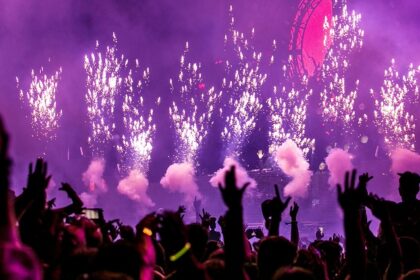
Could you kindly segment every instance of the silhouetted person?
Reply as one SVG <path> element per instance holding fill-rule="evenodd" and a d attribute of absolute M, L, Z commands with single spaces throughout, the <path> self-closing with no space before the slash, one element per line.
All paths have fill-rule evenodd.
<path fill-rule="evenodd" d="M 373 208 L 381 207 L 381 204 L 387 204 L 388 209 L 391 220 L 394 225 L 397 236 L 409 236 L 414 238 L 418 241 L 420 241 L 420 201 L 416 198 L 419 191 L 420 176 L 418 174 L 410 172 L 406 172 L 402 173 L 399 173 L 399 193 L 402 201 L 398 203 L 391 201 L 382 200 L 371 195 L 366 206 Z"/>

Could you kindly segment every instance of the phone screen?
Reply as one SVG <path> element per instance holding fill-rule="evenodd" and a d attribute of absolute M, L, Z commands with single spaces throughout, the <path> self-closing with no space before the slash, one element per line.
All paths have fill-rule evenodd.
<path fill-rule="evenodd" d="M 99 214 L 98 210 L 94 209 L 87 209 L 83 210 L 83 213 L 86 218 L 94 220 L 96 219 L 96 220 L 100 218 L 99 215 Z"/>

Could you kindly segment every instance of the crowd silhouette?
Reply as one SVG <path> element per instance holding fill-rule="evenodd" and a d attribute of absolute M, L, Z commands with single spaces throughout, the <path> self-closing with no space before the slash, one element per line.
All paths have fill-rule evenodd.
<path fill-rule="evenodd" d="M 117 220 L 105 221 L 100 213 L 90 216 L 85 214 L 83 202 L 69 183 L 62 183 L 60 190 L 69 195 L 69 206 L 55 209 L 54 199 L 48 200 L 46 190 L 51 178 L 47 163 L 42 159 L 37 159 L 35 165 L 30 164 L 26 186 L 18 196 L 10 190 L 9 180 L 12 162 L 8 154 L 9 135 L 0 119 L 0 279 L 145 279 L 198 279 L 215 280 L 222 279 L 279 280 L 300 279 L 304 280 L 367 279 L 420 279 L 420 203 L 416 197 L 419 191 L 420 175 L 410 172 L 399 173 L 399 191 L 401 202 L 387 201 L 377 195 L 368 192 L 368 186 L 373 177 L 366 173 L 357 176 L 356 170 L 347 172 L 342 185 L 337 185 L 337 201 L 343 212 L 344 237 L 336 235 L 326 241 L 319 231 L 314 241 L 308 245 L 301 244 L 299 237 L 299 205 L 295 202 L 290 206 L 290 197 L 282 199 L 278 186 L 274 185 L 274 198 L 262 202 L 261 209 L 267 236 L 262 229 L 245 229 L 243 218 L 243 196 L 249 184 L 237 185 L 234 166 L 225 173 L 224 181 L 219 184 L 220 195 L 227 209 L 223 216 L 214 217 L 203 209 L 199 200 L 194 201 L 193 206 L 196 212 L 196 223 L 186 224 L 182 220 L 186 209 L 182 206 L 175 212 L 168 211 L 148 214 L 141 218 L 135 228 L 122 224 Z M 366 206 L 380 222 L 380 230 L 376 235 L 370 230 L 366 212 Z M 279 229 L 282 220 L 288 213 L 291 221 L 290 237 L 279 236 Z M 215 230 L 219 224 L 221 232 Z"/>

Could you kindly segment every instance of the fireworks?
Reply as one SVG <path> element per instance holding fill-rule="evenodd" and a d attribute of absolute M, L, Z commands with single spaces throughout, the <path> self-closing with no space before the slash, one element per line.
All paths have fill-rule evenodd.
<path fill-rule="evenodd" d="M 156 128 L 153 122 L 153 109 L 146 109 L 143 95 L 144 87 L 149 84 L 150 71 L 148 67 L 141 73 L 138 60 L 136 60 L 136 66 L 134 71 L 130 69 L 127 75 L 123 80 L 124 88 L 126 91 L 123 99 L 122 108 L 124 132 L 121 137 L 121 143 L 117 146 L 117 150 L 122 156 L 122 169 L 127 172 L 135 169 L 140 171 L 143 175 L 147 173 L 153 147 L 152 142 Z M 136 79 L 137 74 L 141 74 L 140 78 Z M 160 98 L 156 100 L 159 102 Z"/>
<path fill-rule="evenodd" d="M 357 97 L 359 81 L 357 79 L 353 90 L 348 91 L 345 79 L 345 74 L 350 64 L 349 59 L 350 54 L 363 46 L 364 31 L 360 27 L 361 15 L 353 11 L 350 14 L 347 9 L 346 1 L 342 0 L 339 4 L 336 0 L 334 8 L 340 12 L 332 17 L 331 26 L 326 17 L 324 23 L 324 29 L 328 31 L 324 38 L 324 46 L 332 45 L 328 51 L 324 62 L 320 70 L 321 79 L 323 84 L 323 89 L 321 95 L 322 116 L 324 120 L 324 124 L 334 126 L 338 123 L 342 126 L 339 131 L 345 134 L 350 134 L 355 125 L 356 115 L 354 108 L 355 101 Z"/>
<path fill-rule="evenodd" d="M 272 155 L 277 152 L 278 148 L 288 139 L 291 139 L 302 151 L 305 157 L 315 149 L 315 139 L 313 139 L 306 137 L 306 124 L 308 101 L 309 98 L 312 94 L 312 90 L 309 90 L 307 86 L 308 79 L 304 76 L 298 90 L 293 87 L 288 91 L 284 85 L 280 90 L 276 85 L 274 88 L 274 97 L 268 99 L 267 102 L 270 112 L 269 117 L 270 126 L 269 137 L 270 142 L 269 151 Z M 287 66 L 283 66 L 283 76 L 285 84 L 287 80 Z"/>
<path fill-rule="evenodd" d="M 226 124 L 221 135 L 224 140 L 228 145 L 227 154 L 231 156 L 239 156 L 243 144 L 255 127 L 256 123 L 256 118 L 262 107 L 259 97 L 260 89 L 265 82 L 268 75 L 260 73 L 260 64 L 262 56 L 261 52 L 256 52 L 253 47 L 244 34 L 236 30 L 234 26 L 235 21 L 232 14 L 233 10 L 231 5 L 230 10 L 231 21 L 229 30 L 231 37 L 225 36 L 225 45 L 231 45 L 236 59 L 232 62 L 226 59 L 226 76 L 223 80 L 222 86 L 224 91 L 229 93 L 230 98 L 228 102 L 230 113 L 226 118 Z M 251 34 L 253 38 L 255 30 L 253 28 Z"/>
<path fill-rule="evenodd" d="M 171 93 L 178 96 L 177 101 L 173 101 L 169 109 L 169 113 L 177 134 L 178 144 L 177 162 L 187 162 L 191 163 L 195 162 L 197 153 L 203 140 L 208 133 L 208 129 L 212 122 L 212 116 L 215 109 L 215 104 L 220 97 L 221 93 L 216 93 L 214 87 L 210 87 L 207 91 L 201 71 L 201 63 L 187 62 L 187 56 L 189 49 L 188 41 L 185 46 L 184 52 L 180 59 L 180 69 L 178 78 L 175 82 L 170 78 L 170 87 Z"/>
<path fill-rule="evenodd" d="M 91 127 L 91 135 L 88 139 L 88 143 L 95 152 L 100 152 L 100 145 L 107 142 L 112 139 L 115 128 L 115 119 L 114 115 L 116 99 L 124 79 L 119 74 L 126 66 L 128 62 L 122 54 L 120 58 L 117 55 L 117 38 L 113 32 L 113 46 L 107 46 L 104 55 L 99 49 L 99 42 L 96 43 L 96 51 L 89 55 L 85 55 L 84 66 L 87 76 L 86 82 L 87 92 L 85 96 L 87 107 L 88 115 Z"/>
<path fill-rule="evenodd" d="M 44 75 L 44 70 L 42 66 L 38 76 L 33 69 L 31 75 L 31 82 L 27 93 L 20 89 L 19 96 L 21 101 L 27 103 L 31 109 L 31 123 L 35 137 L 40 138 L 38 139 L 44 138 L 48 140 L 52 140 L 56 138 L 56 131 L 59 127 L 59 122 L 63 112 L 57 110 L 56 101 L 56 95 L 58 83 L 61 77 L 62 70 L 61 68 L 51 76 Z M 19 80 L 16 76 L 17 85 L 19 88 Z"/>
<path fill-rule="evenodd" d="M 409 113 L 408 107 L 414 103 L 418 103 L 419 91 L 415 74 L 420 73 L 420 67 L 415 69 L 411 63 L 407 75 L 400 76 L 396 69 L 394 59 L 391 60 L 391 65 L 384 73 L 384 80 L 379 96 L 371 89 L 371 93 L 375 101 L 374 121 L 381 135 L 383 135 L 385 144 L 388 150 L 393 150 L 397 148 L 401 148 L 415 150 L 415 118 L 413 114 Z"/>

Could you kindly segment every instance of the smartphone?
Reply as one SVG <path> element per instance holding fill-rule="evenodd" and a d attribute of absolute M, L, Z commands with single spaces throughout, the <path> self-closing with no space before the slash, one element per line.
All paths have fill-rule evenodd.
<path fill-rule="evenodd" d="M 87 208 L 82 211 L 82 215 L 89 219 L 93 220 L 97 220 L 101 219 L 101 214 L 102 210 L 98 208 Z"/>

